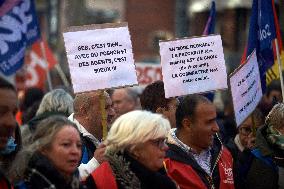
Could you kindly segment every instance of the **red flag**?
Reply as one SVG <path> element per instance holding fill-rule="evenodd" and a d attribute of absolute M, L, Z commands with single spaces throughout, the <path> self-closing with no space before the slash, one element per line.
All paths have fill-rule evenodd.
<path fill-rule="evenodd" d="M 10 0 L 8 1 L 3 1 L 1 5 L 0 3 L 1 10 L 0 8 L 0 17 L 1 17 L 11 10 L 13 7 L 17 5 L 20 1 L 21 0 Z"/>
<path fill-rule="evenodd" d="M 272 9 L 273 7 L 274 20 L 276 33 L 276 37 L 278 42 L 279 52 L 280 52 L 280 54 L 283 49 L 282 41 L 281 36 L 279 24 L 278 18 L 276 12 L 274 1 L 275 0 L 272 0 L 272 6 L 273 4 Z M 276 49 L 274 49 L 275 58 L 276 60 Z"/>
<path fill-rule="evenodd" d="M 31 50 L 26 57 L 25 64 L 26 69 L 25 86 L 28 87 L 38 87 L 43 89 L 46 78 L 46 73 L 51 69 L 52 69 L 57 62 L 52 52 L 48 46 L 47 42 L 44 40 L 40 40 L 38 41 L 32 45 L 32 49 Z M 47 62 L 45 62 L 40 42 L 44 44 L 44 49 L 46 54 Z"/>
<path fill-rule="evenodd" d="M 271 0 L 273 11 L 275 27 L 276 38 L 278 43 L 278 48 L 280 57 L 280 61 L 282 65 L 282 68 L 284 68 L 284 51 L 281 36 L 279 24 L 278 18 L 276 12 L 274 0 Z M 279 77 L 279 70 L 278 66 L 276 50 L 275 44 L 273 41 L 273 49 L 274 57 L 275 61 L 272 67 L 267 71 L 266 76 L 267 76 L 266 79 L 267 84 L 269 84 L 272 80 L 280 78 Z"/>

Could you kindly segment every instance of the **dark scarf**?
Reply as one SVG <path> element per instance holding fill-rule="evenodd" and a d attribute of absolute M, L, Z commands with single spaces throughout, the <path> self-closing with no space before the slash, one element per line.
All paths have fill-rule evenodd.
<path fill-rule="evenodd" d="M 266 130 L 267 134 L 267 136 L 266 137 L 268 142 L 273 146 L 274 146 L 280 150 L 284 150 L 284 135 L 283 135 L 278 131 L 271 126 L 268 126 Z"/>
<path fill-rule="evenodd" d="M 58 189 L 66 189 L 64 188 L 73 189 L 78 189 L 79 187 L 79 182 L 78 175 L 73 174 L 73 178 L 72 178 L 68 181 L 64 178 L 62 174 L 57 171 L 48 159 L 44 156 L 38 153 L 37 153 L 32 156 L 32 157 L 28 165 L 28 169 L 25 175 L 27 175 L 25 179 L 25 182 L 28 187 L 28 188 L 35 189 L 43 188 Z"/>
<path fill-rule="evenodd" d="M 132 188 L 139 189 L 159 189 L 157 188 L 166 189 L 176 189 L 176 185 L 166 174 L 164 170 L 162 170 L 159 172 L 155 172 L 148 169 L 146 167 L 126 153 L 120 154 L 122 153 L 108 153 L 106 156 L 111 166 L 117 182 L 119 189 L 134 189 Z"/>

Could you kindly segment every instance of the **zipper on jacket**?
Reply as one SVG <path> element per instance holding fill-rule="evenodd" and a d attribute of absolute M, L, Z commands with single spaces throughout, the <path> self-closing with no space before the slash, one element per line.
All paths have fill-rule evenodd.
<path fill-rule="evenodd" d="M 215 188 L 212 176 L 213 176 L 214 169 L 215 169 L 218 162 L 220 160 L 223 149 L 223 146 L 221 141 L 219 137 L 218 138 L 218 134 L 217 137 L 221 144 L 221 148 L 218 154 L 216 161 L 215 160 L 214 164 L 212 168 L 212 170 L 210 174 L 211 175 L 206 176 L 206 178 L 209 182 L 210 186 L 211 189 L 215 189 Z"/>
<path fill-rule="evenodd" d="M 206 177 L 207 181 L 208 180 L 210 187 L 210 189 L 215 189 L 215 188 L 212 177 L 208 175 Z"/>

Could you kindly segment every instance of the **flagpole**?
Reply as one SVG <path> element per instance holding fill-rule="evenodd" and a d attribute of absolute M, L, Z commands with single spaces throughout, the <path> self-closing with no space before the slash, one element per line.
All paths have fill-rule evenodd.
<path fill-rule="evenodd" d="M 70 85 L 67 78 L 60 65 L 59 64 L 58 62 L 55 66 L 55 68 L 57 71 L 60 77 L 64 84 L 64 86 L 69 87 Z"/>
<path fill-rule="evenodd" d="M 101 139 L 105 140 L 107 136 L 107 116 L 106 112 L 105 107 L 106 102 L 104 94 L 104 90 L 101 90 L 100 93 L 99 102 L 100 100 L 100 106 L 102 118 L 101 119 L 102 128 L 103 134 L 103 138 Z"/>
<path fill-rule="evenodd" d="M 283 98 L 282 103 L 284 99 L 284 89 L 283 78 L 282 71 L 282 67 L 279 51 L 278 42 L 277 38 L 273 41 L 275 42 L 276 52 L 278 65 L 279 71 L 280 80 L 281 84 L 282 98 L 282 100 Z"/>
<path fill-rule="evenodd" d="M 44 61 L 47 66 L 45 71 L 46 71 L 47 80 L 48 86 L 48 91 L 51 91 L 52 89 L 52 84 L 49 70 L 48 65 L 47 57 L 46 56 L 46 52 L 44 46 L 43 40 L 41 40 L 40 43 L 40 45 Z"/>

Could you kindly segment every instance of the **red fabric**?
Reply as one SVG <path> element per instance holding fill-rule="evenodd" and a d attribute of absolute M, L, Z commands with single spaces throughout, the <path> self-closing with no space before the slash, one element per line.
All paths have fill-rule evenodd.
<path fill-rule="evenodd" d="M 25 62 L 25 69 L 24 84 L 25 88 L 32 87 L 37 87 L 43 89 L 44 89 L 46 79 L 46 75 L 48 71 L 52 69 L 57 63 L 57 61 L 47 43 L 44 39 L 40 40 L 39 40 L 32 45 L 31 51 L 26 55 Z M 42 53 L 41 43 L 43 43 L 43 46 L 45 51 L 46 57 L 46 61 L 44 58 L 43 51 Z"/>
<path fill-rule="evenodd" d="M 244 64 L 246 62 L 247 58 L 247 53 L 246 55 L 247 49 L 247 45 L 244 50 L 243 54 L 241 58 L 241 64 Z"/>
<path fill-rule="evenodd" d="M 98 189 L 116 189 L 118 188 L 116 182 L 116 180 L 112 172 L 112 170 L 108 162 L 104 162 L 91 174 L 93 179 L 95 182 Z"/>
<path fill-rule="evenodd" d="M 0 189 L 10 189 L 10 188 L 7 183 L 8 182 L 3 179 L 1 179 L 0 182 Z"/>
<path fill-rule="evenodd" d="M 233 189 L 234 187 L 233 170 L 233 162 L 232 157 L 229 151 L 225 148 L 223 148 L 222 154 L 220 159 L 218 163 L 220 178 L 220 189 Z"/>
<path fill-rule="evenodd" d="M 180 189 L 207 189 L 207 187 L 200 177 L 190 165 L 186 164 L 167 158 L 165 161 L 166 169 L 169 177 L 170 177 L 179 185 Z M 234 185 L 233 174 L 232 170 L 233 164 L 232 156 L 228 150 L 224 148 L 222 152 L 221 156 L 218 162 L 218 165 L 220 177 L 220 189 L 234 189 Z"/>
<path fill-rule="evenodd" d="M 167 158 L 166 160 L 165 158 L 166 169 L 169 177 L 173 179 L 181 189 L 207 189 L 206 185 L 204 184 L 198 175 L 193 169 L 192 167 L 183 163 Z"/>
<path fill-rule="evenodd" d="M 22 124 L 22 112 L 20 111 L 19 110 L 16 114 L 16 118 L 17 122 L 21 127 Z"/>
<path fill-rule="evenodd" d="M 271 1 L 274 15 L 275 30 L 276 32 L 277 41 L 278 41 L 279 52 L 280 54 L 283 49 L 282 41 L 281 37 L 280 26 L 279 28 L 279 23 L 276 11 L 274 0 Z M 277 58 L 276 51 L 275 43 L 273 43 L 273 47 L 275 59 Z"/>

